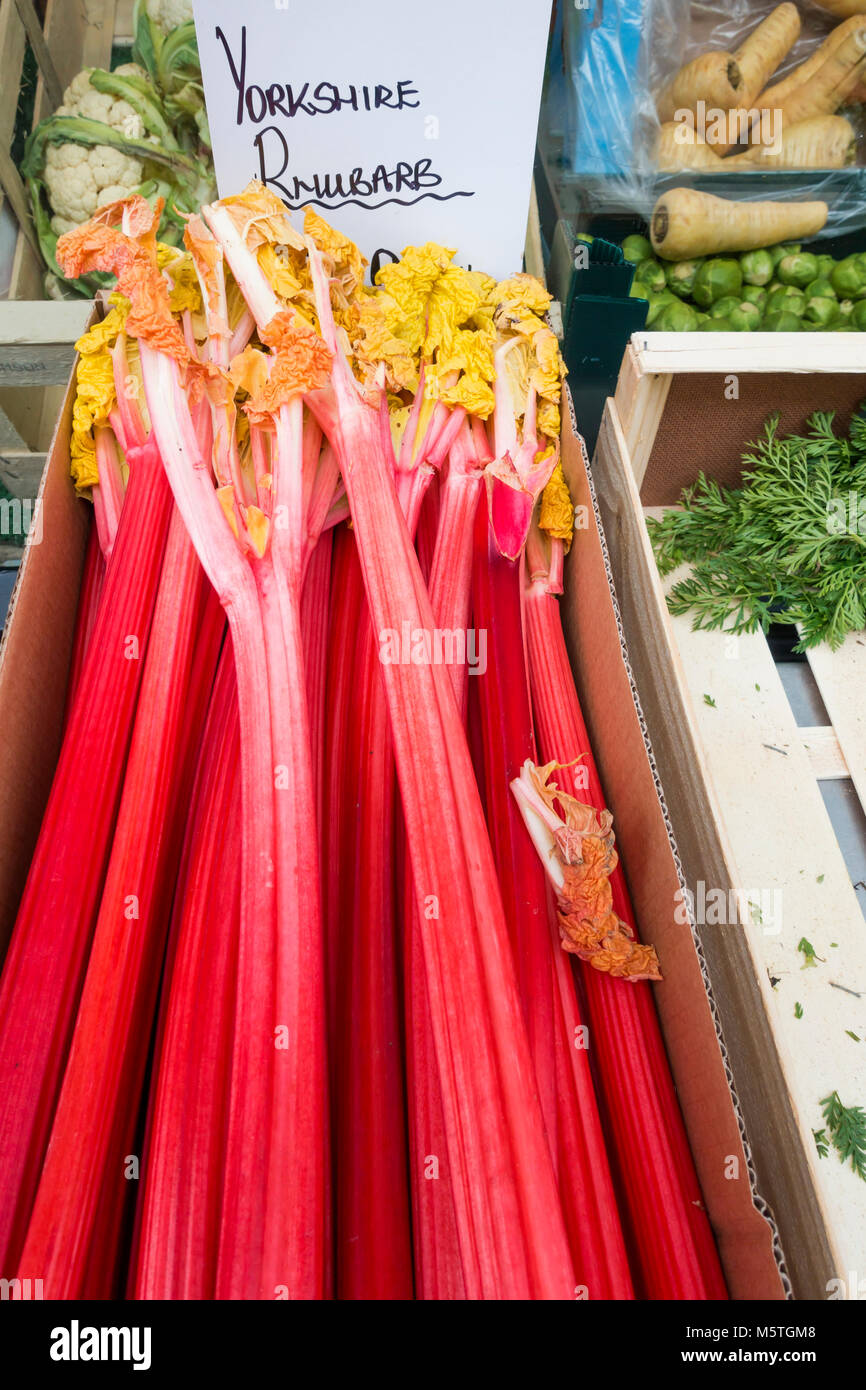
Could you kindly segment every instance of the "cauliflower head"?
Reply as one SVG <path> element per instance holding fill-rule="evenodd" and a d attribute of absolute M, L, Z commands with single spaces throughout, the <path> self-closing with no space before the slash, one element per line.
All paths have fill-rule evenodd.
<path fill-rule="evenodd" d="M 52 212 L 51 227 L 58 236 L 87 220 L 102 206 L 129 195 L 144 179 L 142 161 L 110 146 L 89 147 L 73 142 L 48 145 L 45 156 L 44 180 Z M 57 110 L 58 115 L 83 117 L 103 122 L 128 138 L 147 139 L 144 122 L 127 101 L 96 91 L 90 84 L 91 67 L 78 73 L 66 90 L 63 103 Z M 142 68 L 135 64 L 118 66 L 117 74 L 146 76 Z"/>
<path fill-rule="evenodd" d="M 149 17 L 164 34 L 193 19 L 193 11 L 192 0 L 146 0 L 146 10 Z"/>

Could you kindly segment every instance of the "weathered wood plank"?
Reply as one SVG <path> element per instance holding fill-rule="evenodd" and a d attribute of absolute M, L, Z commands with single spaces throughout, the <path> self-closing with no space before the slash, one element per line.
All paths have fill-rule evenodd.
<path fill-rule="evenodd" d="M 800 738 L 816 780 L 842 780 L 850 777 L 850 771 L 837 734 L 833 727 L 809 727 L 799 726 Z"/>
<path fill-rule="evenodd" d="M 863 373 L 866 369 L 866 341 L 861 341 L 864 335 L 827 333 L 721 333 L 707 334 L 659 333 L 643 330 L 631 337 L 641 373 L 707 373 L 767 372 L 769 362 L 774 372 L 808 372 Z"/>
<path fill-rule="evenodd" d="M 31 0 L 15 0 L 17 11 L 24 27 L 41 75 L 47 98 L 53 109 L 62 103 L 63 89 L 55 64 L 44 35 L 41 22 Z"/>
<path fill-rule="evenodd" d="M 23 501 L 32 501 L 37 496 L 47 456 L 45 453 L 34 453 L 27 450 L 13 451 L 3 448 L 0 458 L 0 480 L 13 496 Z"/>
<path fill-rule="evenodd" d="M 866 808 L 866 633 L 850 633 L 835 653 L 825 644 L 807 650 L 807 658 L 833 726 L 862 805 Z"/>

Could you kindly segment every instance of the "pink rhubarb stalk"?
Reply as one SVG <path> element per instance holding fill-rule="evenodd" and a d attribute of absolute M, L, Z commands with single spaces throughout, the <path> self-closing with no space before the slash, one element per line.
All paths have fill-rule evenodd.
<path fill-rule="evenodd" d="M 115 1188 L 119 1207 L 128 1188 L 124 1165 L 136 1120 L 168 921 L 169 892 L 177 869 L 177 845 L 166 832 L 175 800 L 182 791 L 184 712 L 191 700 L 193 679 L 211 688 L 222 628 L 214 624 L 209 652 L 199 651 L 195 673 L 192 664 L 205 579 L 180 516 L 173 514 L 109 866 L 96 923 L 68 1061 L 39 1186 L 21 1259 L 21 1270 L 38 1270 L 50 1298 L 105 1297 L 107 1290 L 92 1287 L 88 1258 L 91 1241 L 101 1238 L 97 1223 L 100 1200 L 106 1189 Z"/>
<path fill-rule="evenodd" d="M 573 1272 L 520 1007 L 495 869 L 465 738 L 447 670 L 442 666 L 392 663 L 382 665 L 422 933 L 464 1274 L 469 1297 L 567 1299 L 573 1295 Z M 372 621 L 377 632 L 401 632 L 404 620 L 412 629 L 433 633 L 434 617 L 382 444 L 378 406 L 362 397 L 337 340 L 320 253 L 309 244 L 317 308 L 325 340 L 334 354 L 333 379 L 338 414 L 332 433 L 352 511 Z"/>
<path fill-rule="evenodd" d="M 717 1299 L 727 1297 L 718 1257 L 703 1204 L 648 984 L 608 979 L 582 961 L 579 968 L 585 995 L 596 1064 L 630 1251 L 633 1255 L 638 1296 L 663 1299 Z M 565 644 L 557 598 L 548 589 L 547 575 L 535 564 L 526 597 L 526 624 L 533 705 L 541 759 L 560 764 L 554 778 L 561 788 L 600 811 L 606 804 L 583 719 Z M 610 875 L 614 911 L 633 931 L 635 925 L 621 864 Z"/>
<path fill-rule="evenodd" d="M 105 876 L 133 718 L 146 653 L 171 508 L 171 495 L 157 455 L 153 449 L 142 451 L 133 468 L 96 623 L 63 744 L 49 800 L 0 985 L 0 1268 L 9 1278 L 15 1270 L 40 1173 L 88 959 L 95 914 Z"/>
<path fill-rule="evenodd" d="M 224 1159 L 225 1126 L 235 1004 L 242 848 L 242 820 L 238 704 L 232 645 L 228 642 L 223 650 L 201 747 L 196 784 L 191 799 L 172 933 L 176 943 L 161 1008 L 160 1041 L 155 1055 L 152 1107 L 142 1169 L 143 1198 L 136 1252 L 129 1295 L 141 1299 L 213 1299 L 215 1288 Z"/>

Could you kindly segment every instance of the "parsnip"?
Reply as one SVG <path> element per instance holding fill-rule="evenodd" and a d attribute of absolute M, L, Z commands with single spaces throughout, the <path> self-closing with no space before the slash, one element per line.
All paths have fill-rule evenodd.
<path fill-rule="evenodd" d="M 828 169 L 841 168 L 854 161 L 855 132 L 849 122 L 843 117 L 836 115 L 814 117 L 782 129 L 779 149 L 758 145 L 725 160 L 723 169 Z"/>
<path fill-rule="evenodd" d="M 855 15 L 834 28 L 828 36 L 815 50 L 812 55 L 779 82 L 765 89 L 758 97 L 756 105 L 762 108 L 779 107 L 793 91 L 814 76 L 823 64 L 850 35 L 861 33 L 864 53 L 866 55 L 866 13 Z"/>
<path fill-rule="evenodd" d="M 691 127 L 678 122 L 669 122 L 661 125 L 656 150 L 656 158 L 659 171 L 672 172 L 683 169 L 719 170 L 720 160 L 714 149 L 703 141 Z"/>
<path fill-rule="evenodd" d="M 866 49 L 864 45 L 863 30 L 859 29 L 849 33 L 809 79 L 794 88 L 776 108 L 781 112 L 783 127 L 817 116 L 833 114 L 848 98 L 866 74 Z"/>
<path fill-rule="evenodd" d="M 741 72 L 742 85 L 737 105 L 745 112 L 750 109 L 772 75 L 799 36 L 801 23 L 796 5 L 787 2 L 777 6 L 765 20 L 760 23 L 733 56 Z M 721 157 L 732 147 L 729 143 L 718 147 L 717 152 Z"/>
<path fill-rule="evenodd" d="M 684 65 L 662 91 L 657 100 L 657 109 L 660 122 L 665 123 L 672 121 L 677 110 L 694 110 L 699 100 L 703 100 L 707 106 L 726 110 L 738 103 L 742 86 L 742 78 L 738 64 L 732 54 L 718 51 L 703 54 Z"/>
<path fill-rule="evenodd" d="M 818 5 L 830 13 L 840 18 L 845 18 L 850 16 L 866 14 L 866 0 L 814 0 Z"/>
<path fill-rule="evenodd" d="M 827 222 L 828 208 L 825 202 L 735 202 L 685 188 L 677 188 L 661 196 L 652 211 L 650 233 L 653 249 L 665 260 L 678 260 L 733 251 L 748 250 L 807 238 L 816 234 Z"/>

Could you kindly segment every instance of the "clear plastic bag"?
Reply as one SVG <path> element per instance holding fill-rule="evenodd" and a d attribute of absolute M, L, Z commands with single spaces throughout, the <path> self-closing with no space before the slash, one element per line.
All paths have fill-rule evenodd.
<path fill-rule="evenodd" d="M 655 157 L 660 128 L 656 105 L 657 94 L 684 63 L 709 50 L 733 52 L 776 7 L 778 0 L 578 0 L 558 0 L 561 54 L 553 57 L 560 81 L 549 86 L 545 125 L 558 131 L 555 160 L 564 183 L 572 186 L 571 202 L 590 212 L 626 212 L 647 217 L 660 192 L 682 183 L 735 200 L 787 199 L 822 200 L 828 204 L 828 220 L 821 237 L 836 236 L 866 227 L 866 147 L 863 108 L 858 105 L 843 108 L 857 136 L 856 165 L 830 170 L 687 170 L 662 174 Z M 840 20 L 807 0 L 800 0 L 801 34 L 770 79 L 773 84 L 810 56 Z"/>

